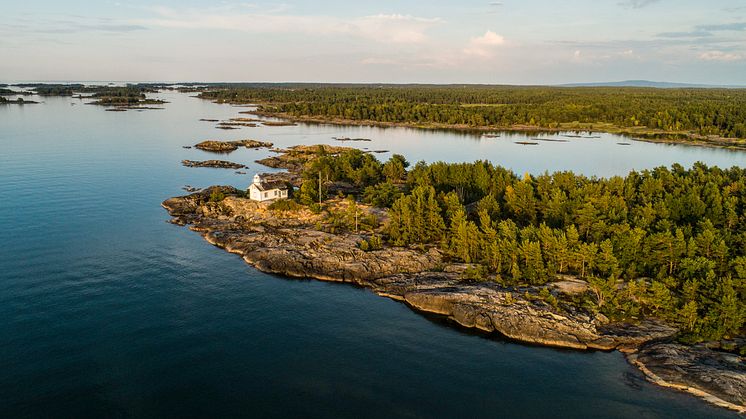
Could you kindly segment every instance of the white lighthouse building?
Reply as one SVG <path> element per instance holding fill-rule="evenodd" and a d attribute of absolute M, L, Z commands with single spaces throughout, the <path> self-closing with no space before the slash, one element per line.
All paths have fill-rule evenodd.
<path fill-rule="evenodd" d="M 280 181 L 268 182 L 263 180 L 259 174 L 256 174 L 253 179 L 253 183 L 249 186 L 248 190 L 250 199 L 261 202 L 279 199 L 283 199 L 288 197 L 288 187 L 285 183 Z"/>

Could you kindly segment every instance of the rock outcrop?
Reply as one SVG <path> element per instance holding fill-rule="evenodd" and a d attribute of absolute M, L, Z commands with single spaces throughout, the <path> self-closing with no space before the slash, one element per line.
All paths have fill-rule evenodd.
<path fill-rule="evenodd" d="M 710 349 L 703 344 L 690 346 L 673 343 L 656 343 L 643 346 L 639 351 L 628 355 L 629 360 L 643 371 L 650 381 L 660 385 L 685 391 L 701 397 L 714 404 L 741 412 L 746 414 L 746 364 L 743 357 L 735 354 Z"/>

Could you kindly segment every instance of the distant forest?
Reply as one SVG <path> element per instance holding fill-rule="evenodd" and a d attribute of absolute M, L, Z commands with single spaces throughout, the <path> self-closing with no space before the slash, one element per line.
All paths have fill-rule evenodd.
<path fill-rule="evenodd" d="M 727 138 L 746 138 L 746 89 L 706 89 L 702 88 L 668 89 L 622 87 L 535 87 L 468 85 L 333 85 L 311 84 L 287 85 L 277 84 L 235 86 L 214 86 L 200 94 L 202 98 L 223 102 L 261 104 L 264 111 L 299 117 L 311 117 L 387 123 L 401 123 L 506 128 L 522 125 L 553 129 L 567 129 L 579 124 L 604 124 L 621 130 L 628 129 L 640 134 L 671 133 L 721 136 Z"/>

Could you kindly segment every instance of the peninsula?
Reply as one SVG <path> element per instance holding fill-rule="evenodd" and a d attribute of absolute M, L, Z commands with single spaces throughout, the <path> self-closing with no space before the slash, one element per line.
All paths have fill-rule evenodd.
<path fill-rule="evenodd" d="M 300 146 L 279 150 L 272 167 L 287 167 L 290 172 L 268 175 L 296 186 L 295 198 L 267 204 L 250 200 L 242 190 L 217 186 L 163 202 L 176 224 L 189 226 L 211 243 L 237 254 L 261 271 L 290 276 L 351 283 L 403 302 L 415 310 L 445 316 L 458 325 L 501 335 L 520 342 L 577 349 L 620 350 L 654 382 L 693 393 L 721 406 L 746 412 L 746 383 L 743 288 L 746 259 L 734 233 L 741 231 L 746 173 L 743 169 L 724 170 L 697 165 L 688 171 L 679 166 L 631 173 L 625 178 L 597 179 L 566 173 L 521 177 L 488 163 L 414 165 L 397 155 L 382 164 L 372 154 L 344 147 Z"/>

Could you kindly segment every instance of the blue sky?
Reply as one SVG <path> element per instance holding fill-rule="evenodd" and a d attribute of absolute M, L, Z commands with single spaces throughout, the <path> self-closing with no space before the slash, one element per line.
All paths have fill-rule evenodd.
<path fill-rule="evenodd" d="M 716 84 L 746 84 L 746 0 L 619 0 L 387 1 L 313 1 L 261 2 L 151 1 L 33 1 L 0 0 L 0 80 L 287 81 L 472 83 L 547 84 L 635 79 Z"/>

